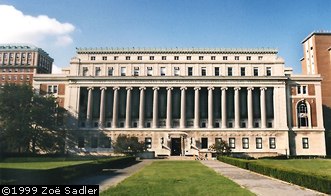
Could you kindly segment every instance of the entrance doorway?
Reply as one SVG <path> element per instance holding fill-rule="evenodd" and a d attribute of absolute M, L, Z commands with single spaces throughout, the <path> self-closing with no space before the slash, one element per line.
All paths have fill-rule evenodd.
<path fill-rule="evenodd" d="M 181 152 L 181 139 L 179 138 L 172 138 L 171 141 L 171 156 L 180 156 Z"/>

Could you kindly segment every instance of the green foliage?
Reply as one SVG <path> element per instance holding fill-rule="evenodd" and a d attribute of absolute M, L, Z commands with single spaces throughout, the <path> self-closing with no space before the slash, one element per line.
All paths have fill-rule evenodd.
<path fill-rule="evenodd" d="M 309 172 L 309 171 L 303 172 L 305 171 L 296 170 L 290 167 L 286 167 L 285 165 L 280 166 L 275 164 L 273 166 L 271 163 L 267 164 L 264 163 L 265 160 L 261 161 L 252 161 L 234 158 L 229 157 L 219 156 L 217 160 L 246 169 L 262 174 L 270 176 L 279 179 L 315 190 L 329 194 L 331 194 L 331 177 L 319 174 Z M 279 161 L 281 160 L 276 160 Z"/>
<path fill-rule="evenodd" d="M 0 89 L 0 131 L 1 153 L 16 152 L 31 152 L 36 153 L 37 149 L 46 152 L 63 152 L 64 144 L 65 132 L 57 127 L 58 119 L 62 119 L 65 113 L 64 109 L 57 106 L 56 100 L 53 96 L 44 97 L 33 93 L 31 86 L 25 85 L 7 84 Z"/>
<path fill-rule="evenodd" d="M 122 134 L 118 136 L 116 140 L 113 144 L 114 152 L 132 156 L 145 151 L 146 149 L 144 142 L 139 142 L 137 137 L 129 137 L 126 135 Z"/>
<path fill-rule="evenodd" d="M 222 140 L 219 141 L 215 141 L 217 142 L 210 146 L 209 145 L 209 149 L 213 151 L 215 151 L 215 152 L 217 156 L 222 155 L 229 155 L 231 153 L 231 149 L 226 141 Z"/>

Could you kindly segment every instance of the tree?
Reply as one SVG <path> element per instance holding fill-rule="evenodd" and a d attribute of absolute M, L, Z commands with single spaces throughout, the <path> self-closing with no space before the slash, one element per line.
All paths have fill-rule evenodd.
<path fill-rule="evenodd" d="M 210 150 L 215 151 L 215 152 L 217 156 L 222 155 L 229 155 L 231 152 L 231 150 L 229 146 L 226 141 L 220 140 L 219 142 L 217 139 L 216 143 L 210 146 L 209 147 Z"/>
<path fill-rule="evenodd" d="M 132 156 L 138 154 L 136 153 L 144 152 L 146 149 L 144 142 L 139 142 L 137 137 L 128 137 L 127 135 L 121 134 L 117 137 L 116 142 L 113 143 L 114 152 Z"/>

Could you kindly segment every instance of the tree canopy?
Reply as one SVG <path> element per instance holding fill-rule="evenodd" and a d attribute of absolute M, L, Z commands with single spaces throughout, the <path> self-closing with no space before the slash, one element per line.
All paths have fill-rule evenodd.
<path fill-rule="evenodd" d="M 114 151 L 115 153 L 119 153 L 127 155 L 135 155 L 138 153 L 145 151 L 146 149 L 144 142 L 139 142 L 137 137 L 129 137 L 126 135 L 122 134 L 118 136 L 116 140 L 113 144 Z"/>

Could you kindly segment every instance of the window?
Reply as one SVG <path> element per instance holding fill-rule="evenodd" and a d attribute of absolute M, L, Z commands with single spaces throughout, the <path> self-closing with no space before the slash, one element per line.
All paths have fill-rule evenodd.
<path fill-rule="evenodd" d="M 87 76 L 88 72 L 88 67 L 83 67 L 83 76 Z"/>
<path fill-rule="evenodd" d="M 130 60 L 130 56 L 126 56 L 126 60 Z"/>
<path fill-rule="evenodd" d="M 150 56 L 149 58 L 150 60 L 154 60 L 154 56 Z"/>
<path fill-rule="evenodd" d="M 223 60 L 227 60 L 227 56 L 223 56 Z"/>
<path fill-rule="evenodd" d="M 298 127 L 307 127 L 308 125 L 308 109 L 306 104 L 304 100 L 303 100 L 299 102 L 297 106 L 298 125 Z"/>
<path fill-rule="evenodd" d="M 136 76 L 139 76 L 139 67 L 134 67 L 134 74 L 132 75 Z"/>
<path fill-rule="evenodd" d="M 153 67 L 147 67 L 147 76 L 152 76 L 152 70 L 153 72 L 152 68 Z"/>
<path fill-rule="evenodd" d="M 17 79 L 17 75 L 14 75 L 14 81 L 18 80 Z"/>
<path fill-rule="evenodd" d="M 95 67 L 95 74 L 96 76 L 100 76 L 101 74 L 101 68 L 99 67 Z"/>
<path fill-rule="evenodd" d="M 262 60 L 263 58 L 263 56 L 258 56 L 258 60 Z"/>
<path fill-rule="evenodd" d="M 302 86 L 302 94 L 307 94 L 307 86 Z"/>
<path fill-rule="evenodd" d="M 95 56 L 91 56 L 90 60 L 91 59 L 93 61 L 97 58 Z"/>
<path fill-rule="evenodd" d="M 229 146 L 231 149 L 235 149 L 235 138 L 229 138 Z"/>
<path fill-rule="evenodd" d="M 215 144 L 220 143 L 222 142 L 222 138 L 215 138 Z"/>
<path fill-rule="evenodd" d="M 267 128 L 272 128 L 272 122 L 268 122 L 267 124 Z"/>
<path fill-rule="evenodd" d="M 201 74 L 202 76 L 206 76 L 206 67 L 202 67 L 201 70 Z"/>
<path fill-rule="evenodd" d="M 192 76 L 193 74 L 193 67 L 188 67 L 188 76 Z"/>
<path fill-rule="evenodd" d="M 232 122 L 228 122 L 228 128 L 233 128 L 233 123 Z"/>
<path fill-rule="evenodd" d="M 138 60 L 142 60 L 142 56 L 138 56 L 137 59 Z"/>
<path fill-rule="evenodd" d="M 267 76 L 271 76 L 271 67 L 267 67 L 266 70 L 266 74 Z"/>
<path fill-rule="evenodd" d="M 239 60 L 239 56 L 235 56 L 235 60 Z"/>
<path fill-rule="evenodd" d="M 216 56 L 211 56 L 211 60 L 216 60 Z"/>
<path fill-rule="evenodd" d="M 5 80 L 5 76 L 3 75 L 1 77 L 3 82 Z"/>
<path fill-rule="evenodd" d="M 259 128 L 259 122 L 254 122 L 254 128 Z"/>
<path fill-rule="evenodd" d="M 146 138 L 145 139 L 145 146 L 147 149 L 151 149 L 152 147 L 152 138 L 148 137 Z"/>
<path fill-rule="evenodd" d="M 166 56 L 162 56 L 162 60 L 166 60 Z"/>
<path fill-rule="evenodd" d="M 262 139 L 263 138 L 260 137 L 256 138 L 256 149 L 262 149 Z"/>
<path fill-rule="evenodd" d="M 241 76 L 245 76 L 245 67 L 241 67 L 240 69 L 241 73 Z"/>
<path fill-rule="evenodd" d="M 203 60 L 204 57 L 203 56 L 199 56 L 199 60 Z"/>
<path fill-rule="evenodd" d="M 232 67 L 228 67 L 227 71 L 228 69 L 228 76 L 232 76 Z"/>
<path fill-rule="evenodd" d="M 241 122 L 241 128 L 246 128 L 246 122 Z"/>
<path fill-rule="evenodd" d="M 166 74 L 166 68 L 165 67 L 161 67 L 160 71 L 160 75 L 163 76 L 167 75 Z"/>
<path fill-rule="evenodd" d="M 126 67 L 121 67 L 120 71 L 121 69 L 121 76 L 126 76 Z"/>
<path fill-rule="evenodd" d="M 309 149 L 309 142 L 308 138 L 302 138 L 302 143 L 303 149 Z"/>
<path fill-rule="evenodd" d="M 253 70 L 253 74 L 254 76 L 258 76 L 258 67 L 254 67 Z"/>
<path fill-rule="evenodd" d="M 246 59 L 247 60 L 251 60 L 251 56 L 247 56 Z"/>
<path fill-rule="evenodd" d="M 78 145 L 78 148 L 84 148 L 85 146 L 85 141 L 84 137 L 80 136 L 79 138 L 78 136 L 78 143 L 77 141 Z"/>
<path fill-rule="evenodd" d="M 174 67 L 174 76 L 179 76 L 179 67 Z"/>
<path fill-rule="evenodd" d="M 201 138 L 201 149 L 207 149 L 208 147 L 208 138 Z"/>
<path fill-rule="evenodd" d="M 249 138 L 242 138 L 242 143 L 243 149 L 249 149 Z"/>
<path fill-rule="evenodd" d="M 103 56 L 102 59 L 103 60 L 107 60 L 107 56 Z"/>
<path fill-rule="evenodd" d="M 108 67 L 108 76 L 113 76 L 113 67 Z"/>
<path fill-rule="evenodd" d="M 269 148 L 272 149 L 276 149 L 276 139 L 274 137 L 270 137 L 269 140 Z"/>
<path fill-rule="evenodd" d="M 201 124 L 201 128 L 206 128 L 206 122 L 202 122 Z"/>
<path fill-rule="evenodd" d="M 22 81 L 24 77 L 22 76 L 24 75 L 20 75 L 20 80 Z"/>
<path fill-rule="evenodd" d="M 46 93 L 51 94 L 59 93 L 58 92 L 58 86 L 56 85 L 48 85 L 48 92 Z"/>
<path fill-rule="evenodd" d="M 111 122 L 107 122 L 106 127 L 109 127 L 107 128 L 111 127 Z"/>
<path fill-rule="evenodd" d="M 215 67 L 214 70 L 215 77 L 216 76 L 220 76 L 220 74 L 219 67 Z"/>
<path fill-rule="evenodd" d="M 179 56 L 174 56 L 174 60 L 179 60 Z"/>
<path fill-rule="evenodd" d="M 303 85 L 298 85 L 297 88 L 297 94 L 307 94 L 307 86 Z"/>
<path fill-rule="evenodd" d="M 118 56 L 114 56 L 114 60 L 118 60 Z"/>
<path fill-rule="evenodd" d="M 187 56 L 187 60 L 191 60 L 191 56 Z"/>
<path fill-rule="evenodd" d="M 98 146 L 98 138 L 93 136 L 92 138 L 91 136 L 91 148 L 97 148 Z"/>

